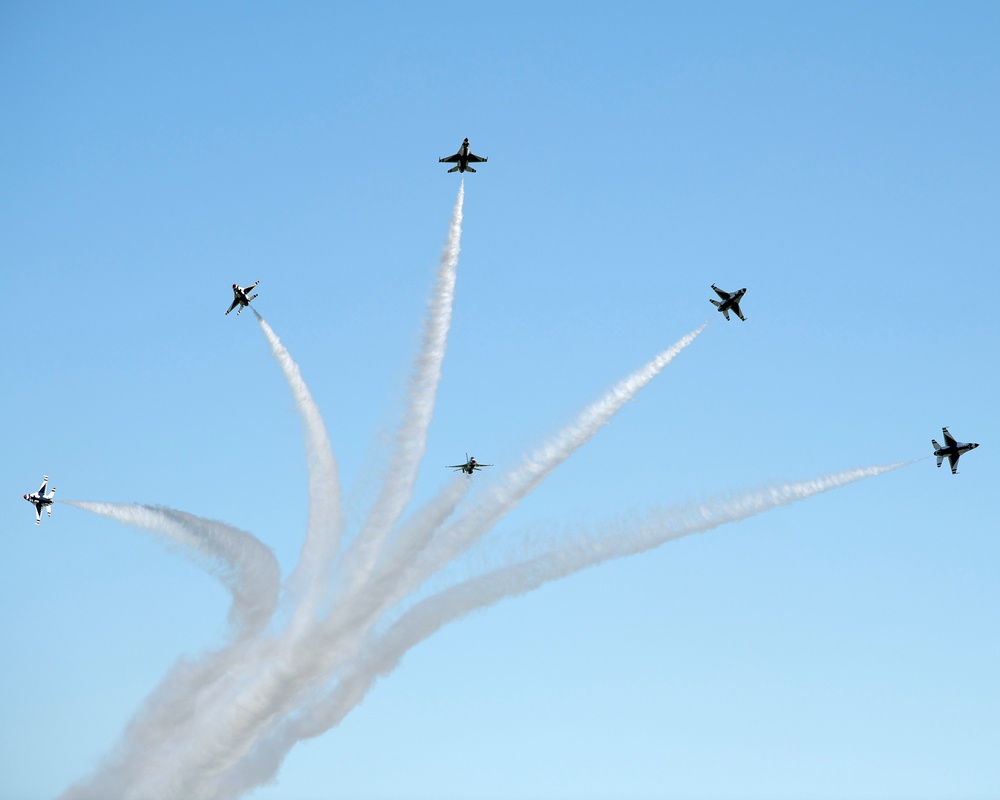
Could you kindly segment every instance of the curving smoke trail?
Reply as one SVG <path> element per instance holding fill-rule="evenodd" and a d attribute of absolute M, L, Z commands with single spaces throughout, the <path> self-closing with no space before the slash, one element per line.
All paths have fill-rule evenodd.
<path fill-rule="evenodd" d="M 374 566 L 391 531 L 410 502 L 420 463 L 425 453 L 427 434 L 433 414 L 451 322 L 461 242 L 464 196 L 464 178 L 461 183 L 452 215 L 447 242 L 442 253 L 424 327 L 422 346 L 410 380 L 407 408 L 396 437 L 395 448 L 390 460 L 391 467 L 367 520 L 352 547 L 345 556 L 341 571 L 345 584 L 341 594 L 351 596 Z"/>
<path fill-rule="evenodd" d="M 410 501 L 433 410 L 451 319 L 460 245 L 464 184 L 459 190 L 425 326 L 423 346 L 417 358 L 409 394 L 409 404 L 397 438 L 396 460 L 369 518 L 344 560 L 338 577 L 342 585 L 336 607 L 325 620 L 319 615 L 321 594 L 329 589 L 328 572 L 337 554 L 342 523 L 335 465 L 321 417 L 293 359 L 260 315 L 254 312 L 290 385 L 305 426 L 310 479 L 310 524 L 307 540 L 291 583 L 299 592 L 307 586 L 305 597 L 295 610 L 291 626 L 283 632 L 272 656 L 233 693 L 219 695 L 213 702 L 217 723 L 173 754 L 177 777 L 172 777 L 163 796 L 209 797 L 216 777 L 252 745 L 258 731 L 289 712 L 317 681 L 329 680 L 331 670 L 349 651 L 340 642 L 361 621 L 367 625 L 368 617 L 360 612 L 355 596 L 381 552 L 382 544 Z M 404 531 L 441 525 L 464 495 L 464 485 L 432 502 Z"/>
<path fill-rule="evenodd" d="M 160 769 L 148 772 L 135 796 L 144 798 L 185 796 L 191 798 L 214 797 L 227 771 L 240 762 L 263 734 L 291 715 L 317 683 L 330 680 L 335 671 L 356 655 L 363 641 L 382 616 L 436 571 L 484 534 L 543 481 L 546 476 L 591 437 L 701 333 L 704 324 L 618 383 L 528 458 L 495 489 L 452 525 L 442 525 L 461 499 L 468 481 L 457 481 L 428 506 L 426 519 L 403 528 L 369 580 L 354 578 L 360 588 L 335 607 L 327 619 L 314 619 L 316 593 L 323 584 L 320 571 L 309 572 L 313 588 L 298 606 L 292 624 L 269 649 L 265 657 L 255 651 L 260 667 L 249 674 L 241 670 L 240 679 L 229 689 L 214 686 L 210 703 L 205 703 L 205 716 L 212 716 L 212 723 L 194 731 L 188 740 L 170 749 L 170 760 L 159 759 Z M 262 317 L 257 317 L 292 388 L 307 428 L 307 451 L 316 452 L 316 431 L 324 434 L 320 443 L 326 442 L 325 430 L 297 366 Z M 303 550 L 303 560 L 309 553 L 314 517 L 311 513 L 309 536 Z M 322 549 L 324 555 L 332 559 L 336 552 Z M 314 467 L 310 461 L 311 488 Z"/>
<path fill-rule="evenodd" d="M 411 534 L 397 540 L 372 580 L 367 581 L 359 592 L 335 608 L 329 617 L 290 638 L 280 658 L 263 667 L 249 685 L 240 687 L 240 693 L 217 705 L 219 719 L 212 729 L 177 755 L 178 777 L 171 782 L 170 793 L 192 798 L 215 797 L 226 772 L 235 766 L 265 733 L 287 715 L 294 714 L 297 700 L 356 653 L 361 642 L 382 616 L 429 577 L 493 527 L 564 460 L 586 442 L 702 332 L 706 322 L 614 386 L 512 472 L 496 491 L 489 493 L 455 523 L 444 527 L 417 526 Z"/>
<path fill-rule="evenodd" d="M 385 650 L 402 653 L 447 623 L 474 610 L 491 605 L 504 598 L 522 595 L 547 583 L 609 560 L 644 552 L 668 542 L 734 522 L 915 463 L 910 461 L 848 470 L 800 482 L 779 484 L 694 505 L 661 509 L 651 512 L 638 524 L 634 519 L 605 523 L 597 534 L 583 534 L 544 553 L 500 568 L 460 583 L 417 603 L 401 617 L 385 635 Z"/>
<path fill-rule="evenodd" d="M 332 614 L 317 633 L 316 646 L 324 648 L 323 671 L 334 670 L 357 652 L 361 640 L 376 624 L 384 613 L 403 600 L 429 577 L 482 537 L 544 480 L 555 468 L 592 437 L 631 399 L 696 339 L 709 323 L 705 323 L 621 381 L 524 461 L 521 467 L 511 472 L 498 488 L 487 494 L 467 513 L 446 528 L 418 526 L 411 529 L 411 535 L 399 537 L 356 601 L 344 604 Z M 218 792 L 217 784 L 212 784 L 212 795 Z"/>
<path fill-rule="evenodd" d="M 328 618 L 312 632 L 316 658 L 310 665 L 311 671 L 328 672 L 337 668 L 356 652 L 362 640 L 385 614 L 421 585 L 423 581 L 491 530 L 499 520 L 540 484 L 560 463 L 591 438 L 640 390 L 645 386 L 703 331 L 707 323 L 687 335 L 617 384 L 533 454 L 496 489 L 478 500 L 471 510 L 447 526 L 443 524 L 460 500 L 470 481 L 463 479 L 455 480 L 428 506 L 432 514 L 438 510 L 433 523 L 419 522 L 403 529 L 387 550 L 384 557 L 358 591 L 343 600 Z"/>
<path fill-rule="evenodd" d="M 707 325 L 707 321 L 618 383 L 597 401 L 583 410 L 576 419 L 553 436 L 537 450 L 525 457 L 521 465 L 506 475 L 499 484 L 491 487 L 476 505 L 443 530 L 437 532 L 401 576 L 388 603 L 397 601 L 416 588 L 442 567 L 488 533 L 504 516 L 512 511 L 562 463 L 587 442 L 630 400 L 693 342 Z"/>
<path fill-rule="evenodd" d="M 309 478 L 309 519 L 299 561 L 285 586 L 292 613 L 283 630 L 267 630 L 278 606 L 280 572 L 271 552 L 250 535 L 225 525 L 168 509 L 78 502 L 76 506 L 154 530 L 203 560 L 231 591 L 234 638 L 221 650 L 175 666 L 129 726 L 120 743 L 96 775 L 66 790 L 66 800 L 152 800 L 234 798 L 273 778 L 293 744 L 333 727 L 358 704 L 378 678 L 392 671 L 409 649 L 458 617 L 604 561 L 632 554 L 898 468 L 901 464 L 846 471 L 808 481 L 778 485 L 693 506 L 653 511 L 637 522 L 614 520 L 598 528 L 419 600 L 413 598 L 426 581 L 487 534 L 705 330 L 704 324 L 625 378 L 471 502 L 465 497 L 471 481 L 460 477 L 404 520 L 427 441 L 450 328 L 461 240 L 465 184 L 461 184 L 453 211 L 393 452 L 393 463 L 371 512 L 351 546 L 340 553 L 344 524 L 338 470 L 325 424 L 293 358 L 264 319 L 253 311 L 291 390 L 302 421 Z"/>
<path fill-rule="evenodd" d="M 280 587 L 280 568 L 272 551 L 251 534 L 224 523 L 165 507 L 102 502 L 66 501 L 69 505 L 156 533 L 197 561 L 222 582 L 233 598 L 228 616 L 234 639 L 227 645 L 196 660 L 179 659 L 126 728 L 119 743 L 96 775 L 71 787 L 63 796 L 67 800 L 78 800 L 125 796 L 127 789 L 140 781 L 151 760 L 155 761 L 164 744 L 197 721 L 205 691 L 227 674 L 233 665 L 241 660 L 253 638 L 264 629 L 277 607 Z"/>
<path fill-rule="evenodd" d="M 520 595 L 604 561 L 644 552 L 685 536 L 700 533 L 906 466 L 913 461 L 843 471 L 802 482 L 781 484 L 684 507 L 659 509 L 650 513 L 637 525 L 633 519 L 605 522 L 596 533 L 583 533 L 546 553 L 489 572 L 460 583 L 416 603 L 381 636 L 372 638 L 341 676 L 337 685 L 326 697 L 270 733 L 227 777 L 216 796 L 221 799 L 237 798 L 253 788 L 274 779 L 287 753 L 300 741 L 321 735 L 341 722 L 346 715 L 359 704 L 378 679 L 394 671 L 408 651 L 446 625 L 474 611 Z"/>
<path fill-rule="evenodd" d="M 225 585 L 233 598 L 228 617 L 238 639 L 256 634 L 268 623 L 276 608 L 280 583 L 280 568 L 272 550 L 251 534 L 222 522 L 203 518 L 178 510 L 151 505 L 80 501 L 64 501 L 69 505 L 156 533 L 171 543 L 180 546 L 185 554 L 198 562 Z"/>
<path fill-rule="evenodd" d="M 338 468 L 323 419 L 297 365 L 272 329 L 258 312 L 251 307 L 292 392 L 298 412 L 302 420 L 307 462 L 309 494 L 309 509 L 306 538 L 296 567 L 288 582 L 294 594 L 308 593 L 311 602 L 302 606 L 310 612 L 318 600 L 318 594 L 326 589 L 324 582 L 339 551 L 341 533 L 344 525 Z"/>

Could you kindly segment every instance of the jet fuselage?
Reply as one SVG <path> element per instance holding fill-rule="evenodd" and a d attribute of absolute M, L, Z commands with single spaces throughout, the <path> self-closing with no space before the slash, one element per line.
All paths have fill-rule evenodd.
<path fill-rule="evenodd" d="M 931 441 L 934 448 L 934 455 L 937 459 L 937 466 L 941 467 L 944 459 L 948 458 L 952 473 L 957 475 L 957 468 L 959 459 L 961 455 L 978 447 L 979 443 L 966 443 L 957 441 L 950 433 L 947 427 L 943 427 L 942 432 L 945 439 L 945 446 L 942 447 L 936 440 L 932 439 Z"/>
<path fill-rule="evenodd" d="M 711 299 L 710 301 L 725 318 L 728 322 L 729 318 L 729 312 L 733 311 L 741 320 L 745 321 L 745 318 L 740 309 L 740 302 L 747 290 L 745 287 L 733 293 L 730 293 L 720 289 L 713 283 L 712 288 L 720 298 L 719 300 Z"/>
<path fill-rule="evenodd" d="M 963 453 L 967 453 L 971 450 L 975 450 L 979 446 L 979 442 L 959 442 L 953 447 L 941 447 L 934 451 L 934 455 L 939 456 L 959 456 Z"/>
<path fill-rule="evenodd" d="M 29 502 L 37 506 L 43 506 L 41 507 L 52 505 L 53 501 L 54 501 L 52 495 L 46 496 L 40 495 L 36 493 L 22 495 L 24 496 L 22 497 Z"/>
<path fill-rule="evenodd" d="M 978 447 L 980 443 L 965 443 L 957 442 L 955 445 L 942 447 L 934 451 L 934 455 L 941 457 L 949 457 L 953 455 L 960 455 Z"/>
<path fill-rule="evenodd" d="M 439 162 L 452 163 L 457 165 L 447 172 L 456 172 L 465 173 L 466 171 L 474 173 L 477 171 L 469 165 L 472 163 L 483 163 L 487 161 L 487 158 L 477 156 L 471 153 L 469 139 L 465 137 L 459 149 L 454 155 L 439 159 Z"/>
<path fill-rule="evenodd" d="M 241 287 L 235 283 L 232 286 L 234 298 L 230 307 L 225 313 L 227 316 L 235 307 L 237 310 L 237 315 L 240 315 L 243 309 L 249 306 L 249 303 L 258 296 L 257 294 L 251 295 L 248 293 L 252 290 L 261 282 L 259 280 L 254 283 L 246 287 Z"/>
<path fill-rule="evenodd" d="M 48 514 L 51 518 L 51 508 L 54 498 L 55 488 L 46 494 L 46 490 L 48 482 L 48 476 L 46 475 L 39 490 L 33 493 L 23 495 L 23 499 L 29 502 L 35 507 L 36 513 L 36 524 L 40 524 L 41 512 L 43 508 L 49 507 Z"/>

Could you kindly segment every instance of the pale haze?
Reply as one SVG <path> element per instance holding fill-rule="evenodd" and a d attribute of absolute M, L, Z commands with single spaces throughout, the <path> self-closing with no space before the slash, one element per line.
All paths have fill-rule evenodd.
<path fill-rule="evenodd" d="M 103 797 L 406 798 L 996 798 L 1000 793 L 1000 685 L 997 424 L 1000 12 L 995 4 L 333 4 L 57 3 L 0 5 L 0 203 L 3 319 L 0 609 L 0 800 Z M 953 475 L 930 456 L 945 424 L 959 440 L 979 442 Z M 485 162 L 463 177 L 439 162 L 467 138 Z M 58 494 L 39 527 L 24 499 L 46 476 Z M 710 304 L 712 285 L 747 292 L 729 323 Z M 225 316 L 233 285 L 261 280 L 251 309 Z M 445 469 L 468 455 L 493 466 L 468 476 Z"/>

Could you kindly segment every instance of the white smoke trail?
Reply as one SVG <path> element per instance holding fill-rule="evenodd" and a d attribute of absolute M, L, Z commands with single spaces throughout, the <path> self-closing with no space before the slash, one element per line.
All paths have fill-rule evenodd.
<path fill-rule="evenodd" d="M 446 488 L 402 525 L 394 538 L 391 558 L 382 559 L 369 573 L 363 585 L 354 593 L 343 596 L 331 613 L 313 632 L 314 646 L 323 653 L 321 665 L 316 669 L 328 675 L 352 658 L 357 652 L 365 636 L 389 607 L 385 598 L 390 597 L 402 565 L 406 564 L 425 544 L 428 538 L 446 522 L 468 491 L 471 481 L 455 478 Z"/>
<path fill-rule="evenodd" d="M 430 505 L 431 513 L 437 508 L 442 512 L 433 524 L 411 524 L 394 540 L 356 598 L 348 597 L 315 632 L 315 646 L 325 649 L 325 671 L 342 664 L 346 655 L 355 652 L 359 642 L 378 621 L 383 613 L 397 604 L 431 575 L 485 534 L 580 446 L 590 439 L 630 399 L 646 385 L 704 330 L 706 322 L 617 384 L 599 400 L 584 410 L 575 421 L 556 434 L 549 442 L 525 461 L 521 468 L 512 472 L 498 490 L 488 494 L 456 522 L 442 529 L 442 523 L 449 516 L 468 485 L 468 480 L 455 481 Z M 446 537 L 444 546 L 436 547 L 440 537 Z"/>
<path fill-rule="evenodd" d="M 544 480 L 554 469 L 589 439 L 702 332 L 707 322 L 621 381 L 514 471 L 500 488 L 485 496 L 473 509 L 445 530 L 425 528 L 404 539 L 408 547 L 427 542 L 413 564 L 398 540 L 385 557 L 386 565 L 379 567 L 379 580 L 366 584 L 359 602 L 344 603 L 329 619 L 287 638 L 286 650 L 278 662 L 265 666 L 251 686 L 241 689 L 238 702 L 226 703 L 210 733 L 188 748 L 185 756 L 178 755 L 178 772 L 184 776 L 172 785 L 173 793 L 193 798 L 214 796 L 220 778 L 252 748 L 257 738 L 283 716 L 294 711 L 294 700 L 349 656 L 384 613 L 486 532 Z"/>
<path fill-rule="evenodd" d="M 357 640 L 367 634 L 385 611 L 403 599 L 426 579 L 486 533 L 507 513 L 532 491 L 561 463 L 585 443 L 704 330 L 705 323 L 621 381 L 533 454 L 496 489 L 477 504 L 473 509 L 443 531 L 439 527 L 421 526 L 412 528 L 409 535 L 397 538 L 358 602 L 346 605 L 321 627 L 330 635 L 317 637 L 316 646 L 326 648 L 326 669 L 334 669 L 346 653 L 354 653 L 358 647 Z"/>
<path fill-rule="evenodd" d="M 310 460 L 310 525 L 305 546 L 291 584 L 300 590 L 303 585 L 313 586 L 296 610 L 293 624 L 283 637 L 283 655 L 276 664 L 264 665 L 248 690 L 244 686 L 241 691 L 242 705 L 235 709 L 230 698 L 221 699 L 220 718 L 213 734 L 215 746 L 194 754 L 191 774 L 202 776 L 184 784 L 172 783 L 171 791 L 195 796 L 214 773 L 224 768 L 226 757 L 221 741 L 238 755 L 255 728 L 284 713 L 301 691 L 324 674 L 329 664 L 314 616 L 323 579 L 337 551 L 338 540 L 329 536 L 330 527 L 313 522 L 329 520 L 334 509 L 321 492 L 313 491 L 317 484 L 335 484 L 336 470 L 323 423 L 296 364 L 262 317 L 254 311 L 293 392 L 306 429 L 307 452 Z M 377 558 L 382 543 L 410 500 L 416 472 L 425 449 L 426 433 L 431 417 L 450 324 L 459 251 L 464 187 L 460 187 L 425 329 L 424 343 L 411 383 L 410 404 L 399 433 L 393 469 L 351 556 L 352 568 L 343 571 L 355 585 L 362 580 Z M 449 515 L 460 496 L 449 502 L 447 495 L 441 504 Z M 342 525 L 337 489 L 337 534 Z M 253 699 L 246 703 L 248 692 Z"/>
<path fill-rule="evenodd" d="M 251 307 L 291 390 L 303 424 L 308 473 L 310 506 L 307 534 L 296 569 L 289 581 L 293 594 L 303 597 L 295 613 L 294 624 L 285 632 L 283 650 L 286 658 L 294 660 L 296 651 L 311 625 L 313 613 L 322 593 L 327 590 L 326 578 L 339 549 L 339 537 L 343 525 L 338 470 L 323 420 L 297 365 L 272 329 L 255 309 Z M 141 798 L 182 796 L 184 776 L 175 779 L 174 775 L 184 753 L 190 753 L 190 745 L 164 736 L 157 746 L 143 749 L 128 748 L 136 756 L 128 762 L 132 791 Z M 193 677 L 202 681 L 203 686 L 188 693 L 198 698 L 200 716 L 224 719 L 231 703 L 238 698 L 240 686 L 235 684 L 204 686 L 205 674 L 198 666 L 192 670 Z M 195 719 L 193 726 L 199 733 L 188 738 L 196 742 L 211 738 L 211 725 Z M 210 660 L 212 665 L 223 664 L 229 666 L 229 652 Z M 249 680 L 243 669 L 240 683 Z M 212 752 L 212 747 L 202 747 L 205 753 Z M 103 775 L 112 777 L 107 769 Z"/>
<path fill-rule="evenodd" d="M 524 594 L 550 582 L 611 559 L 642 553 L 671 541 L 737 521 L 915 463 L 909 461 L 847 470 L 800 482 L 780 484 L 698 504 L 652 511 L 639 525 L 629 520 L 604 524 L 599 534 L 584 534 L 545 553 L 498 569 L 455 585 L 415 605 L 393 626 L 397 633 L 387 632 L 386 638 L 409 639 L 407 616 L 411 619 L 415 631 L 435 629 L 472 610 L 490 605 L 501 599 Z"/>
<path fill-rule="evenodd" d="M 343 517 L 338 469 L 323 419 L 297 365 L 272 329 L 258 312 L 251 307 L 292 392 L 296 407 L 303 424 L 308 473 L 309 509 L 306 538 L 296 567 L 288 583 L 295 594 L 309 592 L 312 602 L 308 604 L 310 612 L 317 599 L 317 592 L 324 588 L 317 583 L 328 575 L 332 564 L 339 551 Z"/>
<path fill-rule="evenodd" d="M 283 636 L 270 653 L 257 655 L 262 665 L 259 671 L 241 680 L 233 693 L 213 700 L 209 713 L 210 723 L 187 746 L 171 751 L 169 760 L 163 759 L 164 769 L 157 774 L 157 783 L 145 782 L 137 794 L 137 800 L 163 797 L 214 798 L 227 771 L 249 751 L 262 734 L 300 707 L 316 688 L 328 682 L 336 668 L 354 657 L 365 634 L 377 620 L 384 609 L 380 601 L 387 591 L 385 572 L 376 571 L 356 598 L 346 598 L 335 606 L 329 619 L 318 621 L 305 635 L 295 637 Z M 467 491 L 468 481 L 454 480 L 446 491 L 429 503 L 400 529 L 398 538 L 408 539 L 421 538 L 415 531 L 439 528 Z M 156 794 L 156 785 L 162 781 L 168 787 Z"/>
<path fill-rule="evenodd" d="M 410 381 L 407 410 L 397 433 L 395 447 L 383 486 L 367 520 L 354 544 L 345 557 L 341 572 L 349 582 L 343 593 L 349 596 L 369 572 L 378 558 L 388 535 L 410 501 L 420 463 L 425 453 L 427 433 L 433 414 L 452 316 L 461 242 L 464 196 L 464 182 L 463 178 L 452 214 L 447 241 L 441 257 L 424 327 L 423 341 Z"/>
<path fill-rule="evenodd" d="M 443 530 L 437 533 L 411 564 L 408 558 L 401 566 L 403 572 L 387 604 L 394 603 L 407 595 L 443 566 L 484 536 L 507 514 L 542 483 L 553 471 L 580 447 L 590 440 L 618 411 L 693 342 L 707 326 L 706 322 L 618 383 L 601 398 L 581 412 L 574 421 L 558 432 L 537 450 L 525 458 L 521 465 L 492 487 L 476 505 Z"/>
<path fill-rule="evenodd" d="M 126 788 L 135 784 L 162 747 L 196 718 L 204 691 L 226 674 L 252 640 L 267 624 L 277 606 L 280 587 L 280 568 L 271 550 L 252 535 L 229 525 L 168 508 L 131 504 L 66 501 L 70 505 L 157 533 L 202 564 L 226 586 L 233 598 L 228 616 L 234 639 L 229 645 L 193 660 L 179 659 L 128 725 L 115 749 L 95 775 L 69 788 L 63 796 L 67 800 L 82 800 L 124 796 Z"/>
<path fill-rule="evenodd" d="M 338 566 L 344 522 L 337 466 L 323 420 L 294 360 L 264 319 L 252 308 L 290 387 L 303 425 L 309 480 L 309 521 L 299 560 L 286 586 L 297 605 L 286 629 L 272 634 L 264 630 L 276 607 L 280 581 L 276 562 L 258 571 L 243 566 L 220 524 L 168 510 L 134 506 L 155 513 L 157 529 L 211 561 L 234 597 L 230 614 L 237 636 L 227 647 L 191 662 L 178 662 L 135 718 L 107 763 L 94 778 L 69 789 L 64 800 L 160 800 L 235 797 L 274 777 L 288 750 L 297 742 L 329 730 L 360 702 L 378 678 L 392 671 L 410 648 L 461 616 L 600 562 L 655 547 L 666 541 L 731 522 L 902 466 L 898 464 L 844 472 L 797 484 L 785 484 L 700 505 L 652 512 L 635 524 L 618 520 L 533 556 L 463 582 L 417 602 L 408 599 L 427 580 L 482 537 L 605 424 L 704 330 L 704 324 L 616 385 L 452 521 L 471 481 L 460 478 L 402 523 L 425 451 L 451 320 L 462 229 L 464 182 L 459 190 L 409 386 L 408 401 L 396 438 L 390 471 L 360 533 Z M 338 567 L 339 595 L 330 593 L 334 567 Z M 244 590 L 259 583 L 262 594 Z M 226 570 L 236 559 L 241 569 Z"/>
<path fill-rule="evenodd" d="M 202 518 L 179 510 L 149 505 L 78 501 L 63 501 L 72 506 L 159 534 L 172 543 L 181 546 L 186 555 L 198 561 L 224 584 L 233 598 L 228 617 L 237 638 L 254 635 L 265 626 L 276 608 L 280 579 L 280 568 L 272 550 L 251 534 L 219 521 Z"/>
<path fill-rule="evenodd" d="M 459 255 L 464 188 L 460 187 L 428 314 L 423 344 L 410 385 L 409 405 L 397 438 L 391 471 L 369 519 L 348 554 L 341 571 L 346 587 L 333 613 L 335 620 L 358 617 L 348 602 L 354 590 L 374 565 L 384 540 L 410 500 L 418 467 L 425 450 L 426 434 L 433 410 L 450 324 Z M 299 695 L 328 672 L 332 658 L 342 658 L 322 634 L 335 623 L 314 619 L 315 593 L 296 610 L 295 622 L 283 638 L 283 652 L 277 661 L 264 665 L 249 687 L 241 687 L 240 697 L 223 700 L 218 722 L 212 731 L 213 745 L 205 758 L 200 752 L 193 753 L 192 775 L 201 776 L 186 784 L 172 784 L 171 791 L 193 796 L 212 792 L 198 787 L 211 784 L 211 776 L 225 768 L 227 748 L 238 756 L 252 742 L 254 730 L 287 712 Z M 265 322 L 257 315 L 290 384 L 308 428 L 307 442 L 317 440 L 322 423 L 296 366 Z M 446 493 L 414 519 L 416 527 L 437 526 L 450 515 L 466 489 L 460 486 L 459 491 Z M 300 566 L 309 561 L 306 544 Z M 315 581 L 326 573 L 323 569 L 311 580 Z"/>
<path fill-rule="evenodd" d="M 320 703 L 315 703 L 259 741 L 252 753 L 228 775 L 216 796 L 222 800 L 239 797 L 248 790 L 274 779 L 288 751 L 301 740 L 318 736 L 337 725 L 363 699 L 376 680 L 395 670 L 405 653 L 452 621 L 507 598 L 521 595 L 586 568 L 614 558 L 640 553 L 677 539 L 737 521 L 915 463 L 907 462 L 888 465 L 853 469 L 802 482 L 781 484 L 697 505 L 654 511 L 637 526 L 629 522 L 606 522 L 598 535 L 584 534 L 547 553 L 467 580 L 417 603 L 403 615 L 380 637 L 370 639 L 364 652 L 347 668 L 334 690 Z"/>

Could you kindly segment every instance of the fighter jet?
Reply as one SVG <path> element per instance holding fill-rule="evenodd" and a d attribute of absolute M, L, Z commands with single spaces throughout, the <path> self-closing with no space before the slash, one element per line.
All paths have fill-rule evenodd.
<path fill-rule="evenodd" d="M 48 475 L 44 476 L 42 485 L 36 493 L 28 494 L 23 495 L 23 498 L 35 506 L 36 514 L 36 525 L 40 525 L 41 513 L 43 507 L 47 507 L 49 518 L 52 514 L 51 507 L 54 497 L 55 487 L 46 495 L 46 491 L 48 480 Z"/>
<path fill-rule="evenodd" d="M 729 321 L 729 310 L 732 310 L 743 322 L 746 319 L 740 311 L 739 303 L 747 289 L 743 288 L 736 292 L 731 294 L 718 288 L 714 283 L 711 287 L 719 296 L 722 302 L 710 298 L 710 302 L 717 307 L 720 312 L 722 312 L 726 320 Z"/>
<path fill-rule="evenodd" d="M 460 470 L 470 475 L 476 470 L 486 467 L 493 466 L 490 464 L 479 464 L 474 457 L 470 458 L 467 453 L 467 460 L 464 464 L 456 465 L 450 465 L 447 467 L 456 470 Z"/>
<path fill-rule="evenodd" d="M 949 432 L 946 426 L 942 430 L 945 441 L 945 446 L 943 447 L 935 440 L 932 439 L 932 445 L 935 449 L 934 454 L 937 458 L 937 467 L 940 468 L 945 457 L 949 459 L 951 470 L 953 474 L 957 474 L 957 467 L 960 456 L 965 453 L 978 447 L 979 443 L 966 443 L 958 442 Z"/>
<path fill-rule="evenodd" d="M 248 297 L 249 292 L 258 285 L 260 281 L 259 280 L 254 283 L 246 287 L 242 287 L 234 283 L 232 287 L 234 295 L 234 299 L 230 307 L 225 313 L 227 316 L 235 307 L 240 306 L 236 313 L 239 315 L 244 307 L 248 306 L 251 300 L 255 299 L 259 295 L 255 294 Z"/>
<path fill-rule="evenodd" d="M 458 165 L 448 170 L 448 174 L 458 171 L 462 173 L 467 172 L 475 173 L 477 170 L 469 166 L 470 163 L 485 163 L 488 159 L 485 157 L 480 157 L 472 154 L 470 150 L 469 139 L 465 138 L 458 152 L 453 155 L 439 159 L 439 163 L 455 163 Z"/>

